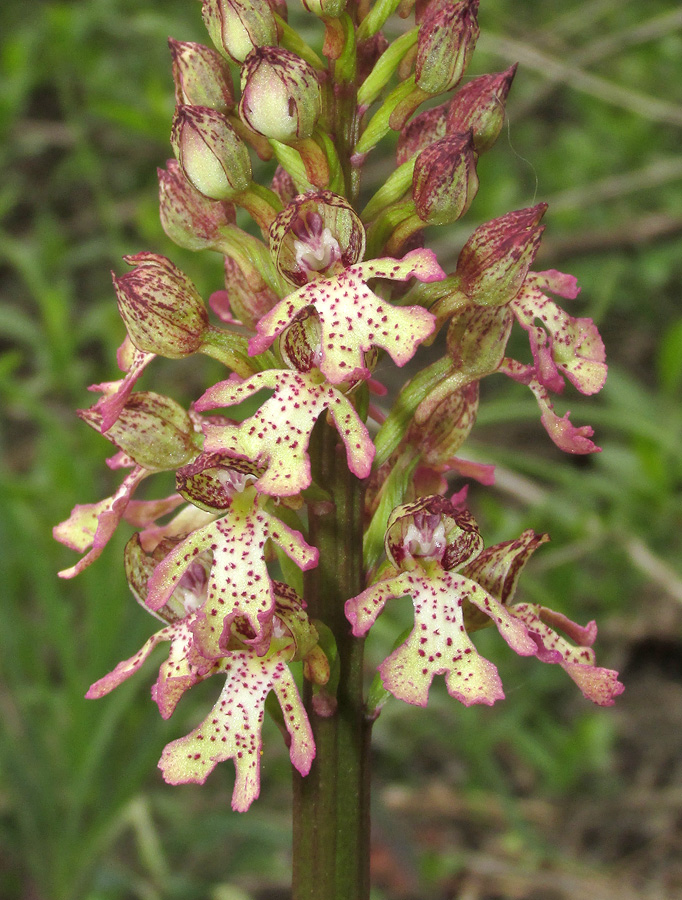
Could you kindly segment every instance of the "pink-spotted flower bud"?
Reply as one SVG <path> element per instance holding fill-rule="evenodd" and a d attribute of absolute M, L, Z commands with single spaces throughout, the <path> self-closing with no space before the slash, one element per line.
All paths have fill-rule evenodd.
<path fill-rule="evenodd" d="M 284 361 L 289 368 L 300 372 L 310 372 L 314 369 L 319 368 L 321 361 L 320 347 L 321 337 L 321 330 L 319 320 L 316 313 L 305 311 L 283 332 L 280 344 L 280 352 Z"/>
<path fill-rule="evenodd" d="M 536 255 L 544 227 L 540 223 L 548 204 L 542 203 L 534 207 L 508 213 L 477 228 L 461 250 L 458 260 L 456 274 L 460 281 L 460 288 L 475 305 L 500 306 L 511 302 L 520 290 Z"/>
<path fill-rule="evenodd" d="M 435 385 L 418 407 L 415 416 L 417 422 L 421 424 L 437 413 L 438 409 L 452 392 L 481 379 L 497 371 L 502 364 L 514 317 L 512 311 L 505 306 L 489 308 L 466 304 L 451 321 L 447 334 L 447 345 L 450 367 L 441 381 Z"/>
<path fill-rule="evenodd" d="M 448 329 L 447 338 L 447 349 L 455 371 L 460 374 L 460 380 L 468 382 L 478 380 L 496 371 L 502 361 L 513 322 L 513 313 L 505 307 L 495 308 L 477 307 L 472 305 L 466 307 L 453 318 Z"/>
<path fill-rule="evenodd" d="M 174 153 L 186 176 L 196 189 L 206 197 L 216 200 L 230 200 L 250 186 L 252 178 L 251 164 L 247 148 L 223 114 L 207 107 L 181 106 L 176 109 L 171 134 L 171 143 Z"/>
<path fill-rule="evenodd" d="M 191 461 L 199 453 L 201 436 L 196 433 L 188 413 L 172 399 L 152 392 L 134 392 L 130 397 L 118 418 L 104 435 L 138 465 L 150 471 L 175 470 Z M 101 432 L 102 415 L 96 406 L 88 410 L 79 410 L 79 416 L 93 428 Z"/>
<path fill-rule="evenodd" d="M 474 147 L 471 132 L 464 134 L 455 134 L 444 137 L 422 150 L 416 161 L 413 177 L 413 197 L 418 217 L 427 224 L 434 225 L 450 224 L 466 213 L 478 189 L 478 179 L 476 169 L 477 156 Z"/>
<path fill-rule="evenodd" d="M 331 272 L 336 268 L 345 269 L 362 258 L 365 247 L 365 232 L 361 221 L 351 206 L 344 198 L 329 191 L 312 191 L 297 197 L 278 215 L 270 229 L 270 251 L 279 273 L 291 283 L 300 286 Z"/>
<path fill-rule="evenodd" d="M 238 63 L 243 63 L 250 52 L 257 47 L 277 44 L 278 35 L 276 22 L 272 8 L 268 0 L 203 0 L 202 15 L 212 41 L 218 50 Z"/>
<path fill-rule="evenodd" d="M 223 322 L 234 322 L 235 319 L 248 328 L 253 329 L 260 318 L 268 312 L 280 299 L 263 275 L 263 270 L 256 261 L 252 267 L 245 269 L 233 258 L 225 256 L 225 290 L 216 291 L 209 298 L 209 306 Z"/>
<path fill-rule="evenodd" d="M 118 302 L 119 311 L 132 341 L 138 350 L 170 358 L 181 358 L 191 355 L 201 347 L 205 333 L 209 326 L 208 315 L 204 304 L 190 279 L 165 257 L 149 253 L 140 253 L 134 256 L 124 256 L 126 262 L 135 266 L 134 270 L 119 277 L 112 276 Z"/>
<path fill-rule="evenodd" d="M 474 145 L 478 153 L 484 152 L 492 147 L 499 135 L 504 122 L 506 100 L 516 71 L 516 65 L 501 73 L 484 75 L 474 79 L 462 87 L 456 94 L 449 105 L 446 118 L 447 133 L 472 131 Z"/>
<path fill-rule="evenodd" d="M 234 107 L 232 77 L 228 64 L 216 51 L 197 43 L 177 41 L 170 37 L 168 42 L 172 57 L 172 70 L 175 87 L 175 95 L 176 105 L 200 106 L 212 108 L 220 112 L 226 113 Z"/>
<path fill-rule="evenodd" d="M 446 136 L 447 132 L 447 119 L 448 103 L 427 110 L 414 117 L 403 129 L 399 135 L 396 153 L 397 163 L 401 165 L 433 143 Z M 463 132 L 467 129 L 457 129 Z"/>
<path fill-rule="evenodd" d="M 187 179 L 176 160 L 169 160 L 166 170 L 158 169 L 160 213 L 162 227 L 170 239 L 183 248 L 195 251 L 214 247 L 220 236 L 221 227 L 235 224 L 235 211 L 233 205 L 226 202 L 209 199 L 195 189 Z"/>
<path fill-rule="evenodd" d="M 405 442 L 418 448 L 420 461 L 425 466 L 437 467 L 445 465 L 452 459 L 468 437 L 475 423 L 478 410 L 479 392 L 478 382 L 474 381 L 449 393 L 438 405 L 423 423 L 413 422 L 406 433 Z"/>
<path fill-rule="evenodd" d="M 434 95 L 450 90 L 459 83 L 470 61 L 479 33 L 477 18 L 479 0 L 459 0 L 459 2 L 434 2 L 429 4 L 420 25 L 415 66 L 415 78 L 417 87 L 430 94 Z"/>
<path fill-rule="evenodd" d="M 467 510 L 455 509 L 448 498 L 438 495 L 432 495 L 395 508 L 388 519 L 385 542 L 386 553 L 390 562 L 397 568 L 410 568 L 421 560 L 439 562 L 444 569 L 449 570 L 457 568 L 475 557 L 483 548 L 483 541 L 475 521 Z"/>
<path fill-rule="evenodd" d="M 241 72 L 241 84 L 242 94 L 239 106 L 240 117 L 257 133 L 281 142 L 287 142 L 307 139 L 312 135 L 321 113 L 322 104 L 320 85 L 314 69 L 294 53 L 283 48 L 267 46 L 253 50 L 247 58 Z"/>
<path fill-rule="evenodd" d="M 291 176 L 280 164 L 276 169 L 271 182 L 271 188 L 275 194 L 279 197 L 283 205 L 286 206 L 297 196 L 298 192 Z"/>

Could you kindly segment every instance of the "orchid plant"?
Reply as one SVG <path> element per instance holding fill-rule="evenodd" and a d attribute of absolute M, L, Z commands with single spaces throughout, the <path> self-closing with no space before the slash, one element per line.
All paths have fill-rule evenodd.
<path fill-rule="evenodd" d="M 555 413 L 550 395 L 563 392 L 566 379 L 584 395 L 600 391 L 606 376 L 603 345 L 593 321 L 568 314 L 549 296 L 576 299 L 576 279 L 555 271 L 531 272 L 543 229 L 544 204 L 511 212 L 477 227 L 461 249 L 455 271 L 447 274 L 424 243 L 426 226 L 445 226 L 464 217 L 478 189 L 477 162 L 501 131 L 515 68 L 463 81 L 479 33 L 475 0 L 302 0 L 308 13 L 320 20 L 321 56 L 288 24 L 285 0 L 203 0 L 203 16 L 213 47 L 170 39 L 177 106 L 170 137 L 175 157 L 159 175 L 161 223 L 168 236 L 184 249 L 217 251 L 224 259 L 225 280 L 205 303 L 188 277 L 167 258 L 148 252 L 125 258 L 132 270 L 112 280 L 127 333 L 117 357 L 122 378 L 92 387 L 101 397 L 79 415 L 116 447 L 108 465 L 125 473 L 118 491 L 102 501 L 77 506 L 55 530 L 55 538 L 84 555 L 61 576 L 72 578 L 97 559 L 122 520 L 137 528 L 125 551 L 124 567 L 134 598 L 162 624 L 140 650 L 90 687 L 87 697 L 103 697 L 142 667 L 158 643 L 170 644 L 151 694 L 164 718 L 170 717 L 185 692 L 212 676 L 224 677 L 216 704 L 202 723 L 164 748 L 159 765 L 168 783 L 204 782 L 219 762 L 232 759 L 236 772 L 232 807 L 243 812 L 258 798 L 262 725 L 267 708 L 281 727 L 294 770 L 294 900 L 359 900 L 368 898 L 369 746 L 371 727 L 389 696 L 425 707 L 433 677 L 443 675 L 449 695 L 464 704 L 493 704 L 504 696 L 496 666 L 478 653 L 470 634 L 492 625 L 515 653 L 561 666 L 591 702 L 609 706 L 622 689 L 615 672 L 595 665 L 595 623 L 581 627 L 556 612 L 515 599 L 524 564 L 548 536 L 529 531 L 488 548 L 466 503 L 466 480 L 493 481 L 492 467 L 456 456 L 475 424 L 481 378 L 500 373 L 531 388 L 550 439 L 568 454 L 595 453 L 591 430 Z M 185 409 L 171 398 L 134 387 L 156 356 L 177 359 L 203 353 L 223 363 L 226 376 Z M 363 662 L 363 641 L 387 602 L 406 595 L 414 604 L 414 627 L 380 666 L 371 686 Z M 360 204 L 362 166 L 378 143 L 397 133 L 396 167 L 372 196 Z M 425 361 L 389 405 L 381 378 L 391 364 L 402 368 L 420 352 Z M 176 492 L 161 499 L 133 499 L 143 480 L 166 470 L 175 472 Z M 528 333 L 532 362 L 522 363 L 505 355 L 514 320 Z M 253 181 L 252 154 L 271 162 L 269 186 Z M 381 30 L 394 15 L 413 21 L 390 43 Z M 446 331 L 445 356 L 426 351 L 441 330 Z"/>

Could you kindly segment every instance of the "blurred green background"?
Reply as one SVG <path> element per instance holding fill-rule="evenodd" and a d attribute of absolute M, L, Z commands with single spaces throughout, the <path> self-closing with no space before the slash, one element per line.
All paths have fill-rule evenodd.
<path fill-rule="evenodd" d="M 515 658 L 493 634 L 481 633 L 480 646 L 500 667 L 508 698 L 491 709 L 463 709 L 436 686 L 426 712 L 390 702 L 375 730 L 374 900 L 562 900 L 568 898 L 668 900 L 682 896 L 682 408 L 682 10 L 670 0 L 481 0 L 482 35 L 470 75 L 519 65 L 504 133 L 480 163 L 481 190 L 463 223 L 433 236 L 443 266 L 452 268 L 459 248 L 477 223 L 543 199 L 550 204 L 540 265 L 575 273 L 584 290 L 568 311 L 597 320 L 612 364 L 606 390 L 588 401 L 568 394 L 557 406 L 577 424 L 592 423 L 603 454 L 567 459 L 546 438 L 531 393 L 495 377 L 485 382 L 479 423 L 466 451 L 498 466 L 497 487 L 470 492 L 487 543 L 515 537 L 526 526 L 551 533 L 552 541 L 530 564 L 521 586 L 524 598 L 600 624 L 599 662 L 622 670 L 627 689 L 613 709 L 593 710 L 558 668 Z M 158 223 L 155 167 L 165 164 L 174 101 L 166 36 L 208 43 L 197 2 L 186 0 L 96 0 L 61 2 L 0 5 L 0 285 L 0 441 L 0 585 L 0 897 L 10 900 L 273 900 L 286 898 L 289 862 L 289 781 L 287 753 L 274 729 L 266 732 L 262 797 L 245 816 L 229 811 L 233 766 L 220 766 L 204 787 L 165 787 L 155 766 L 164 743 L 193 728 L 215 691 L 198 687 L 166 724 L 149 699 L 152 666 L 100 702 L 82 699 L 89 684 L 139 647 L 154 624 L 130 599 L 120 563 L 125 534 L 118 535 L 95 566 L 70 583 L 55 576 L 76 557 L 51 539 L 51 528 L 77 504 L 109 495 L 116 480 L 102 463 L 110 447 L 76 418 L 73 410 L 93 402 L 85 386 L 117 377 L 114 353 L 123 336 L 108 271 L 123 272 L 122 255 L 145 249 L 167 254 L 193 277 L 205 297 L 220 284 L 220 261 L 210 254 L 192 255 L 169 244 Z M 195 397 L 219 371 L 210 364 L 158 362 L 144 382 L 181 400 Z M 399 608 L 381 619 L 368 654 L 377 663 L 410 610 Z M 389 147 L 368 165 L 367 182 L 383 178 L 393 165 Z"/>

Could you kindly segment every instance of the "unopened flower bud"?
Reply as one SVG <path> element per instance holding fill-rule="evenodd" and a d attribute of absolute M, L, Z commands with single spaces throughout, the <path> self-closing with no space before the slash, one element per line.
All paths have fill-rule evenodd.
<path fill-rule="evenodd" d="M 168 160 L 167 170 L 158 169 L 160 212 L 161 223 L 165 232 L 177 245 L 194 251 L 213 247 L 220 236 L 220 227 L 235 224 L 235 211 L 232 205 L 224 201 L 211 200 L 196 190 L 186 177 L 176 160 Z"/>
<path fill-rule="evenodd" d="M 446 136 L 447 132 L 446 122 L 447 118 L 448 104 L 444 104 L 427 110 L 414 117 L 401 132 L 398 141 L 396 155 L 398 165 L 401 165 L 433 143 Z M 464 133 L 468 129 L 455 129 Z"/>
<path fill-rule="evenodd" d="M 351 206 L 344 198 L 329 191 L 317 191 L 298 196 L 277 216 L 270 230 L 270 251 L 280 274 L 290 282 L 299 286 L 338 267 L 347 268 L 362 258 L 365 247 L 365 232 L 361 221 Z"/>
<path fill-rule="evenodd" d="M 253 329 L 260 318 L 276 304 L 280 298 L 262 276 L 256 265 L 248 271 L 243 270 L 238 262 L 227 255 L 225 261 L 225 290 L 217 292 L 209 298 L 209 304 L 215 313 L 224 321 L 237 320 L 247 327 Z M 224 313 L 229 310 L 230 316 Z"/>
<path fill-rule="evenodd" d="M 463 86 L 456 94 L 450 103 L 447 111 L 446 128 L 449 133 L 472 131 L 475 149 L 481 154 L 492 147 L 500 133 L 504 122 L 506 100 L 516 71 L 516 64 L 504 72 L 480 76 Z"/>
<path fill-rule="evenodd" d="M 149 253 L 142 253 L 123 258 L 136 269 L 119 277 L 113 276 L 119 310 L 133 344 L 140 350 L 169 358 L 181 358 L 191 355 L 199 349 L 209 324 L 207 311 L 201 298 L 189 278 L 165 257 Z"/>
<path fill-rule="evenodd" d="M 321 330 L 318 317 L 315 313 L 306 311 L 296 319 L 292 323 L 282 334 L 279 346 L 283 361 L 290 369 L 307 373 L 319 367 L 321 356 L 319 351 Z"/>
<path fill-rule="evenodd" d="M 422 424 L 413 423 L 406 434 L 405 442 L 419 449 L 420 461 L 425 466 L 440 466 L 448 463 L 467 439 L 475 423 L 478 409 L 479 389 L 478 382 L 475 381 L 461 388 L 454 390 L 445 397 Z"/>
<path fill-rule="evenodd" d="M 478 179 L 476 171 L 476 155 L 473 144 L 471 133 L 448 135 L 425 148 L 418 156 L 413 174 L 413 196 L 417 214 L 421 220 L 428 224 L 438 225 L 449 224 L 461 217 L 468 209 L 478 189 Z"/>
<path fill-rule="evenodd" d="M 278 141 L 285 142 L 307 139 L 311 136 L 321 113 L 321 90 L 315 71 L 309 64 L 292 52 L 278 47 L 267 46 L 253 50 L 247 58 L 241 74 L 242 95 L 239 106 L 240 117 L 257 133 Z"/>
<path fill-rule="evenodd" d="M 213 200 L 230 200 L 247 188 L 251 184 L 252 172 L 248 150 L 224 115 L 208 107 L 180 106 L 176 110 L 171 133 L 171 143 L 175 155 L 188 179 L 200 193 Z"/>
<path fill-rule="evenodd" d="M 479 0 L 461 0 L 455 3 L 433 3 L 428 6 L 420 26 L 415 67 L 416 84 L 421 90 L 434 95 L 450 90 L 460 81 L 468 65 L 479 34 L 477 18 Z"/>
<path fill-rule="evenodd" d="M 271 184 L 271 188 L 275 194 L 279 197 L 284 206 L 288 205 L 298 193 L 294 182 L 290 174 L 280 165 L 278 165 L 273 176 Z"/>
<path fill-rule="evenodd" d="M 138 465 L 152 471 L 174 470 L 190 462 L 199 452 L 200 436 L 196 434 L 188 413 L 172 399 L 152 392 L 136 392 L 131 395 L 119 417 L 106 433 L 106 437 Z M 80 417 L 96 430 L 101 432 L 101 413 L 94 407 L 79 412 Z"/>
<path fill-rule="evenodd" d="M 202 15 L 211 39 L 218 50 L 232 58 L 235 62 L 242 63 L 254 48 L 267 45 L 276 45 L 278 37 L 276 20 L 271 6 L 268 0 L 203 0 Z"/>
<path fill-rule="evenodd" d="M 169 46 L 172 56 L 172 69 L 175 88 L 175 98 L 177 106 L 185 105 L 210 107 L 220 112 L 226 113 L 234 107 L 232 77 L 228 64 L 216 51 L 197 43 L 177 41 L 169 37 Z"/>
<path fill-rule="evenodd" d="M 461 311 L 452 321 L 447 332 L 447 349 L 455 370 L 460 376 L 460 380 L 469 382 L 480 379 L 496 371 L 502 361 L 513 322 L 513 313 L 505 307 L 491 308 L 470 306 Z"/>
<path fill-rule="evenodd" d="M 522 286 L 536 255 L 544 227 L 539 224 L 548 204 L 542 203 L 534 207 L 508 213 L 477 228 L 461 250 L 458 260 L 456 274 L 460 280 L 460 288 L 472 302 L 478 305 L 493 306 L 505 305 L 515 298 Z"/>

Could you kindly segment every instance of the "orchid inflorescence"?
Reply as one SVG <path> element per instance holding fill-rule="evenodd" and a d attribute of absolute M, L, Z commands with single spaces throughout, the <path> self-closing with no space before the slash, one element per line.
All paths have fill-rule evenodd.
<path fill-rule="evenodd" d="M 594 665 L 595 623 L 584 627 L 534 604 L 513 602 L 519 576 L 530 555 L 548 538 L 526 530 L 519 538 L 485 548 L 462 487 L 451 496 L 447 474 L 491 483 L 493 468 L 455 456 L 475 424 L 481 378 L 500 372 L 530 388 L 539 403 L 542 423 L 558 448 L 577 455 L 595 452 L 591 429 L 556 414 L 550 398 L 569 382 L 585 395 L 600 391 L 606 376 L 603 344 L 592 320 L 570 316 L 546 295 L 575 299 L 576 279 L 553 270 L 533 273 L 546 205 L 511 212 L 476 228 L 461 250 L 454 273 L 446 274 L 424 242 L 424 228 L 456 222 L 466 213 L 478 189 L 477 159 L 494 145 L 516 68 L 462 82 L 478 36 L 477 0 L 384 0 L 346 4 L 345 0 L 302 0 L 306 10 L 322 22 L 321 56 L 288 24 L 285 0 L 203 0 L 203 16 L 214 48 L 170 39 L 177 106 L 170 137 L 175 157 L 159 175 L 161 221 L 166 234 L 182 248 L 218 251 L 225 259 L 225 282 L 209 299 L 216 326 L 192 281 L 167 258 L 149 252 L 125 258 L 133 270 L 112 280 L 127 333 L 117 357 L 122 379 L 94 386 L 101 399 L 79 415 L 117 447 L 108 465 L 126 472 L 118 491 L 103 501 L 77 506 L 54 534 L 83 557 L 60 575 L 72 578 L 98 558 L 122 519 L 138 528 L 125 549 L 125 570 L 134 597 L 163 625 L 138 652 L 90 687 L 87 697 L 102 697 L 139 669 L 159 642 L 171 645 L 151 694 L 166 719 L 190 687 L 216 674 L 226 677 L 220 697 L 202 724 L 164 749 L 159 765 L 168 783 L 203 782 L 218 762 L 231 758 L 237 771 L 232 807 L 244 811 L 258 795 L 262 721 L 269 692 L 278 699 L 293 766 L 305 776 L 316 754 L 310 715 L 334 715 L 333 634 L 324 622 L 308 618 L 300 574 L 321 566 L 320 553 L 305 537 L 310 515 L 333 502 L 311 467 L 313 430 L 334 429 L 350 474 L 363 485 L 365 501 L 365 590 L 345 602 L 346 628 L 359 638 L 368 632 L 388 599 L 411 596 L 415 628 L 378 668 L 383 690 L 411 704 L 426 705 L 433 676 L 444 675 L 448 692 L 463 703 L 493 703 L 504 696 L 496 667 L 477 652 L 469 633 L 492 624 L 516 653 L 560 665 L 594 703 L 608 706 L 622 689 L 615 672 Z M 228 373 L 186 409 L 166 396 L 133 388 L 156 355 L 177 360 L 198 353 L 218 359 Z M 386 391 L 374 376 L 379 364 L 402 367 L 446 328 L 446 354 L 409 379 L 387 412 L 380 407 Z M 381 139 L 398 133 L 396 167 L 360 210 L 358 200 L 363 163 Z M 132 499 L 142 481 L 164 470 L 176 472 L 176 492 L 163 499 Z M 505 355 L 514 320 L 527 332 L 533 361 L 524 364 Z M 395 13 L 416 21 L 389 44 L 381 29 Z M 252 152 L 274 167 L 269 188 L 253 181 Z M 249 399 L 259 405 L 246 418 L 229 418 L 230 409 Z M 252 216 L 254 234 L 237 225 L 237 208 Z M 444 102 L 415 115 L 420 104 L 445 95 Z M 301 701 L 301 679 L 308 683 L 313 705 Z"/>

